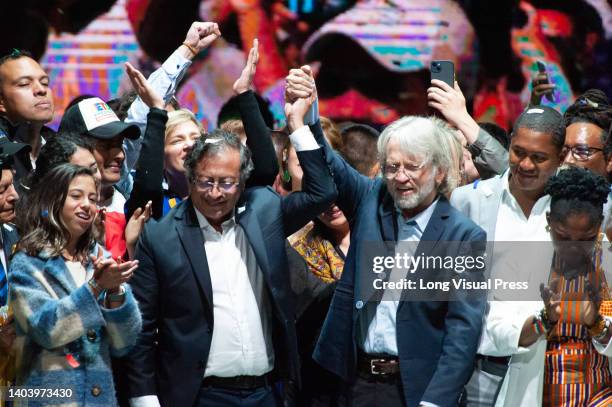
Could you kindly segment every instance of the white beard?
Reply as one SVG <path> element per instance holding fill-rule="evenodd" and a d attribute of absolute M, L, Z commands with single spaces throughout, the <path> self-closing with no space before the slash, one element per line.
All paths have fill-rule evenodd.
<path fill-rule="evenodd" d="M 430 195 L 432 191 L 436 188 L 435 179 L 435 172 L 433 172 L 425 184 L 419 187 L 408 196 L 404 197 L 399 193 L 395 186 L 388 185 L 388 190 L 392 197 L 397 207 L 402 210 L 408 210 L 413 209 L 423 202 L 426 197 Z"/>

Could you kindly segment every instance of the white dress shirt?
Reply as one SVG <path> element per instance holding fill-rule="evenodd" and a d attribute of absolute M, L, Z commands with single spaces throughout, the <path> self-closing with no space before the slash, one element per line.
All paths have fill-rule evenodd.
<path fill-rule="evenodd" d="M 396 328 L 396 316 L 399 305 L 399 300 L 385 300 L 383 295 L 383 300 L 377 304 L 369 303 L 364 307 L 364 312 L 359 322 L 360 330 L 360 335 L 357 340 L 363 344 L 363 350 L 369 354 L 386 354 L 398 356 Z M 436 207 L 438 200 L 437 198 L 430 206 L 412 218 L 405 219 L 399 210 L 397 215 L 398 225 L 398 241 L 403 242 L 419 242 Z M 437 405 L 426 401 L 421 401 L 420 405 L 431 407 L 438 407 Z M 398 281 L 394 274 L 393 281 Z M 405 274 L 407 270 L 400 270 Z M 395 269 L 392 273 L 396 273 Z M 369 325 L 366 321 L 370 321 Z"/>
<path fill-rule="evenodd" d="M 238 375 L 261 375 L 271 371 L 274 365 L 274 355 L 271 342 L 270 320 L 271 309 L 267 304 L 266 292 L 263 288 L 263 273 L 257 268 L 255 256 L 243 230 L 232 218 L 222 224 L 223 233 L 219 233 L 211 227 L 205 217 L 196 210 L 196 215 L 204 236 L 205 248 L 213 292 L 214 322 L 213 336 L 205 373 L 205 377 L 213 375 L 223 377 L 230 377 Z M 308 151 L 320 148 L 309 128 L 305 125 L 289 135 L 292 144 L 296 151 Z M 160 407 L 156 394 L 130 398 L 130 406 L 135 407 Z M 263 313 L 260 305 L 264 304 Z"/>
<path fill-rule="evenodd" d="M 213 302 L 214 326 L 211 345 L 204 376 L 232 377 L 244 375 L 259 376 L 272 371 L 274 364 L 274 354 L 271 344 L 270 308 L 261 310 L 256 297 L 257 287 L 252 287 L 250 276 L 262 276 L 262 272 L 257 265 L 254 253 L 243 230 L 233 217 L 222 224 L 222 233 L 217 232 L 197 209 L 196 214 L 204 239 L 204 247 L 206 254 L 213 292 Z M 259 291 L 266 292 L 260 284 Z"/>
<path fill-rule="evenodd" d="M 361 336 L 364 352 L 368 354 L 386 354 L 398 356 L 396 333 L 396 316 L 399 305 L 399 300 L 385 300 L 383 295 L 383 300 L 377 304 L 373 303 L 367 303 L 365 312 L 360 320 Z M 419 242 L 428 223 L 435 209 L 438 200 L 436 199 L 430 206 L 415 216 L 409 219 L 405 219 L 399 210 L 397 216 L 398 224 L 398 242 Z M 394 273 L 400 270 L 393 270 L 393 281 L 400 281 L 396 278 Z M 401 270 L 405 275 L 406 270 Z M 398 276 L 401 278 L 405 276 Z"/>
<path fill-rule="evenodd" d="M 550 209 L 550 195 L 545 195 L 538 199 L 532 209 L 528 219 L 524 214 L 518 203 L 510 191 L 509 186 L 509 170 L 502 177 L 503 184 L 502 199 L 499 208 L 495 231 L 494 241 L 498 242 L 511 241 L 536 241 L 545 242 L 550 241 L 550 236 L 546 229 L 547 223 L 546 214 Z"/>

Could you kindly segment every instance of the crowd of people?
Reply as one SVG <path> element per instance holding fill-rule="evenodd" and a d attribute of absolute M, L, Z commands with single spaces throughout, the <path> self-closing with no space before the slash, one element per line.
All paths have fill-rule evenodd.
<path fill-rule="evenodd" d="M 57 133 L 44 125 L 53 119 L 54 105 L 48 74 L 25 50 L 0 57 L 0 383 L 32 389 L 71 389 L 70 397 L 49 399 L 0 391 L 14 405 L 249 406 L 612 406 L 612 301 L 606 279 L 612 240 L 612 108 L 605 93 L 591 88 L 562 113 L 538 103 L 551 86 L 535 84 L 532 98 L 509 132 L 489 123 L 478 123 L 469 115 L 461 87 L 433 79 L 426 93 L 432 116 L 406 116 L 380 131 L 363 123 L 335 123 L 319 115 L 316 80 L 309 65 L 289 70 L 285 86 L 286 128 L 271 131 L 264 101 L 252 90 L 260 53 L 256 39 L 217 129 L 206 133 L 192 112 L 179 106 L 173 95 L 189 62 L 221 36 L 217 23 L 194 22 L 177 50 L 148 78 L 126 63 L 134 92 L 106 102 L 94 95 L 81 95 L 67 107 Z M 397 255 L 407 243 L 430 257 L 485 253 L 487 242 L 550 243 L 551 251 L 539 253 L 544 269 L 533 275 L 525 266 L 524 277 L 537 287 L 539 298 L 498 297 L 494 291 L 475 294 L 456 289 L 443 297 L 370 289 L 381 276 L 365 268 L 373 247 L 384 247 L 380 255 Z M 417 277 L 448 280 L 457 274 L 441 265 L 416 271 Z M 487 275 L 495 276 L 503 266 L 499 250 L 487 259 Z M 462 276 L 479 282 L 485 276 L 472 271 Z"/>

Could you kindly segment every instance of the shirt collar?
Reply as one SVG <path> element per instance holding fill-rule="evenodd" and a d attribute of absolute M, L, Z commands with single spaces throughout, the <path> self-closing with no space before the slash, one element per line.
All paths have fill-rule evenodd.
<path fill-rule="evenodd" d="M 506 203 L 505 204 L 511 207 L 517 211 L 521 211 L 516 200 L 512 194 L 509 188 L 509 177 L 510 171 L 508 168 L 502 177 L 502 204 Z M 539 214 L 545 212 L 549 209 L 550 203 L 550 195 L 542 195 L 536 202 L 532 209 L 531 214 Z"/>
<path fill-rule="evenodd" d="M 396 210 L 398 214 L 398 221 L 399 225 L 411 223 L 416 223 L 416 225 L 422 233 L 424 231 L 429 221 L 432 216 L 436 206 L 439 200 L 438 196 L 427 208 L 419 213 L 413 217 L 406 219 L 402 214 L 401 210 L 396 207 Z"/>
<path fill-rule="evenodd" d="M 194 206 L 194 208 L 199 225 L 200 229 L 204 229 L 208 231 L 216 231 L 215 227 L 212 227 L 204 215 Z M 225 231 L 231 228 L 236 225 L 235 216 L 235 211 L 232 217 L 222 223 L 221 226 L 222 230 Z"/>

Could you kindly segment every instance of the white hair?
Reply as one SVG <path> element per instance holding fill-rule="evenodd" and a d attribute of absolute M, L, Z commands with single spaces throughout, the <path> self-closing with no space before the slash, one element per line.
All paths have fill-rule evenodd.
<path fill-rule="evenodd" d="M 381 168 L 383 168 L 386 162 L 387 144 L 393 139 L 398 141 L 402 152 L 411 156 L 419 156 L 432 164 L 435 172 L 442 171 L 447 175 L 437 189 L 439 193 L 445 194 L 451 191 L 456 185 L 456 180 L 447 178 L 456 162 L 453 151 L 457 147 L 455 143 L 456 139 L 452 129 L 443 121 L 436 117 L 406 116 L 392 123 L 384 129 L 378 140 L 377 147 Z"/>

